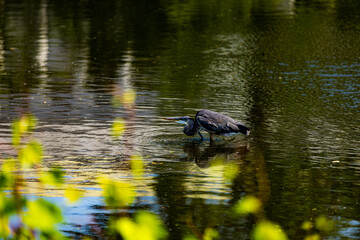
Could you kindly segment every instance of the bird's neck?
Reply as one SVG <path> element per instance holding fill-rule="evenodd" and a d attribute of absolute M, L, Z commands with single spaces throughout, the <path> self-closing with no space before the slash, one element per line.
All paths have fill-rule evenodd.
<path fill-rule="evenodd" d="M 190 121 L 189 121 L 187 126 L 185 126 L 183 130 L 184 134 L 186 134 L 188 136 L 192 136 L 196 134 L 200 130 L 201 126 L 194 120 Z"/>

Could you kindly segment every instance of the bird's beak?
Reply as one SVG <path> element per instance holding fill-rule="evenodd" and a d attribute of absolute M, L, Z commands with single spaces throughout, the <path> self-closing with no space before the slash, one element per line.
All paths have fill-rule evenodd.
<path fill-rule="evenodd" d="M 162 118 L 165 120 L 178 122 L 177 123 L 188 125 L 187 121 L 183 119 L 185 118 L 183 117 L 172 117 L 170 118 Z"/>
<path fill-rule="evenodd" d="M 178 121 L 181 119 L 178 117 L 172 117 L 170 118 L 162 118 L 162 119 L 170 121 Z"/>

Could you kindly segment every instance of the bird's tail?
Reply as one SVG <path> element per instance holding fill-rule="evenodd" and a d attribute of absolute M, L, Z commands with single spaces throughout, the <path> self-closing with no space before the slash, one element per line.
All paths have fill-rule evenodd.
<path fill-rule="evenodd" d="M 249 135 L 250 133 L 250 129 L 247 127 L 239 123 L 237 123 L 237 128 L 238 126 L 239 132 L 240 132 L 246 135 Z"/>

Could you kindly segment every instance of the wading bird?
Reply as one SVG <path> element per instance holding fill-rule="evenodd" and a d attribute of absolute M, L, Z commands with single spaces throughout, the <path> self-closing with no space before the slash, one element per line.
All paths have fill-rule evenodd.
<path fill-rule="evenodd" d="M 199 131 L 204 130 L 208 132 L 210 136 L 210 142 L 214 141 L 214 135 L 231 135 L 241 133 L 249 136 L 250 131 L 248 127 L 245 126 L 233 119 L 220 113 L 208 110 L 201 110 L 196 113 L 195 119 L 187 116 L 179 117 L 165 118 L 165 120 L 175 121 L 178 123 L 184 124 L 186 125 L 183 130 L 184 134 L 188 136 L 193 136 L 198 133 L 203 141 L 203 137 Z"/>

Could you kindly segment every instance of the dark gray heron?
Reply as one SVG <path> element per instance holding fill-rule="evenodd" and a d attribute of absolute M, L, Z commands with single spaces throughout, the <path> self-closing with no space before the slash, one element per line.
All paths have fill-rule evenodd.
<path fill-rule="evenodd" d="M 195 119 L 187 116 L 179 117 L 165 118 L 165 120 L 175 121 L 182 124 L 186 125 L 183 130 L 184 134 L 188 136 L 193 136 L 198 133 L 203 141 L 204 139 L 200 132 L 202 129 L 208 132 L 210 136 L 210 142 L 214 141 L 214 135 L 231 135 L 241 133 L 249 136 L 250 131 L 248 127 L 245 126 L 233 119 L 220 113 L 208 110 L 201 110 L 196 113 Z"/>

